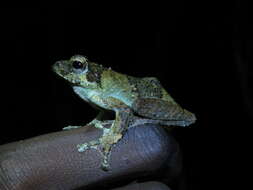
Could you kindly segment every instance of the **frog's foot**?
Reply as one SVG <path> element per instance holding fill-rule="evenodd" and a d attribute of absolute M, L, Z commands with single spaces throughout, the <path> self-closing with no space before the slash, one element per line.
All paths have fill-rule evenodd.
<path fill-rule="evenodd" d="M 114 120 L 104 120 L 102 121 L 95 119 L 93 120 L 89 123 L 86 125 L 90 126 L 94 126 L 96 128 L 104 130 L 105 128 L 104 127 L 105 125 L 109 125 L 110 124 L 111 125 L 112 124 Z"/>
<path fill-rule="evenodd" d="M 68 126 L 66 127 L 65 127 L 61 130 L 69 130 L 76 129 L 81 127 L 83 126 Z"/>
<path fill-rule="evenodd" d="M 86 125 L 90 126 L 94 126 L 95 128 L 102 129 L 104 128 L 103 125 L 102 121 L 95 119 L 93 120 L 89 123 Z"/>
<path fill-rule="evenodd" d="M 112 133 L 111 134 L 110 129 L 104 129 L 104 133 L 102 137 L 101 136 L 98 140 L 94 140 L 87 143 L 77 145 L 78 150 L 79 152 L 83 152 L 90 149 L 94 149 L 98 150 L 101 154 L 103 159 L 101 164 L 101 168 L 106 171 L 110 170 L 109 169 L 109 161 L 111 150 L 114 144 L 115 144 L 122 138 L 122 134 L 118 134 Z"/>

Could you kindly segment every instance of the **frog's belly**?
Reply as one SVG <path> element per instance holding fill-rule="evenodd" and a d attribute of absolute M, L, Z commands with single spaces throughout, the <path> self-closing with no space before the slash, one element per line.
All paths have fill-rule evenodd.
<path fill-rule="evenodd" d="M 134 100 L 134 99 L 131 95 L 127 96 L 126 94 L 119 91 L 115 93 L 115 91 L 113 94 L 109 94 L 95 91 L 96 90 L 91 90 L 76 86 L 73 87 L 74 92 L 84 100 L 91 103 L 96 105 L 105 109 L 109 109 L 116 103 L 112 102 L 109 101 L 111 101 L 110 98 L 114 98 L 118 100 L 119 100 L 128 106 L 131 107 Z"/>

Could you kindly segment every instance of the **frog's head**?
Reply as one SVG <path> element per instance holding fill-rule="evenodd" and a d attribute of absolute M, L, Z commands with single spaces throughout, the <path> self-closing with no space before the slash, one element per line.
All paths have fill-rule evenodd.
<path fill-rule="evenodd" d="M 53 71 L 57 74 L 65 79 L 69 82 L 74 86 L 80 86 L 90 88 L 97 88 L 100 82 L 100 76 L 103 69 L 103 67 L 95 63 L 91 63 L 85 56 L 77 55 L 73 56 L 68 60 L 64 60 L 58 61 L 53 65 Z"/>

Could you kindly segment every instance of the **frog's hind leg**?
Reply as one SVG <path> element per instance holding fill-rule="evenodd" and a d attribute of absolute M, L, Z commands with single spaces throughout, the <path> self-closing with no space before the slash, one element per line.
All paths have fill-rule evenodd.
<path fill-rule="evenodd" d="M 129 108 L 123 107 L 125 108 L 119 108 L 115 109 L 116 115 L 115 119 L 112 124 L 112 125 L 109 129 L 103 127 L 103 134 L 98 140 L 94 140 L 87 143 L 77 145 L 79 152 L 83 152 L 89 149 L 95 149 L 99 151 L 102 155 L 103 156 L 103 160 L 101 166 L 102 170 L 108 170 L 109 168 L 109 161 L 111 150 L 114 144 L 115 144 L 122 138 L 124 134 L 127 129 L 129 121 L 129 117 L 132 113 L 133 112 Z"/>
<path fill-rule="evenodd" d="M 158 124 L 161 123 L 165 125 L 174 126 L 180 126 L 184 127 L 189 125 L 195 122 L 196 118 L 194 114 L 180 107 L 177 103 L 157 98 L 138 98 L 133 104 L 132 109 L 133 107 L 134 112 L 141 116 L 150 119 L 155 121 L 153 123 L 157 122 Z"/>
<path fill-rule="evenodd" d="M 170 121 L 162 120 L 148 119 L 136 116 L 135 116 L 131 123 L 129 127 L 135 127 L 140 125 L 153 124 L 163 125 L 170 126 L 180 126 L 184 127 L 188 125 L 187 124 L 185 121 L 172 121 L 174 120 Z"/>

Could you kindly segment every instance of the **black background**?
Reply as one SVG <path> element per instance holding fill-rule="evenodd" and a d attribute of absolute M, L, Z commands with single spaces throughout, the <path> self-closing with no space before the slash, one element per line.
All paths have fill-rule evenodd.
<path fill-rule="evenodd" d="M 117 71 L 130 75 L 142 77 L 151 76 L 157 77 L 172 96 L 185 108 L 195 113 L 198 119 L 197 123 L 192 128 L 175 130 L 174 134 L 181 146 L 184 154 L 184 163 L 186 168 L 188 189 L 205 189 L 209 187 L 218 187 L 219 182 L 231 183 L 232 176 L 237 179 L 237 168 L 243 168 L 239 158 L 244 157 L 242 151 L 247 143 L 244 136 L 252 115 L 252 95 L 250 91 L 250 80 L 252 76 L 252 40 L 250 39 L 252 22 L 249 18 L 249 5 L 235 1 L 225 4 L 217 2 L 208 3 L 187 1 L 157 2 L 110 2 L 105 1 L 89 3 L 79 1 L 70 3 L 61 2 L 57 4 L 32 2 L 1 6 L 0 66 L 1 72 L 0 78 L 1 84 L 1 119 L 0 142 L 2 144 L 60 130 L 63 126 L 83 124 L 95 117 L 96 111 L 80 100 L 63 81 L 57 78 L 51 71 L 51 65 L 57 60 L 66 59 L 75 54 L 86 55 L 89 59 L 100 63 Z"/>

